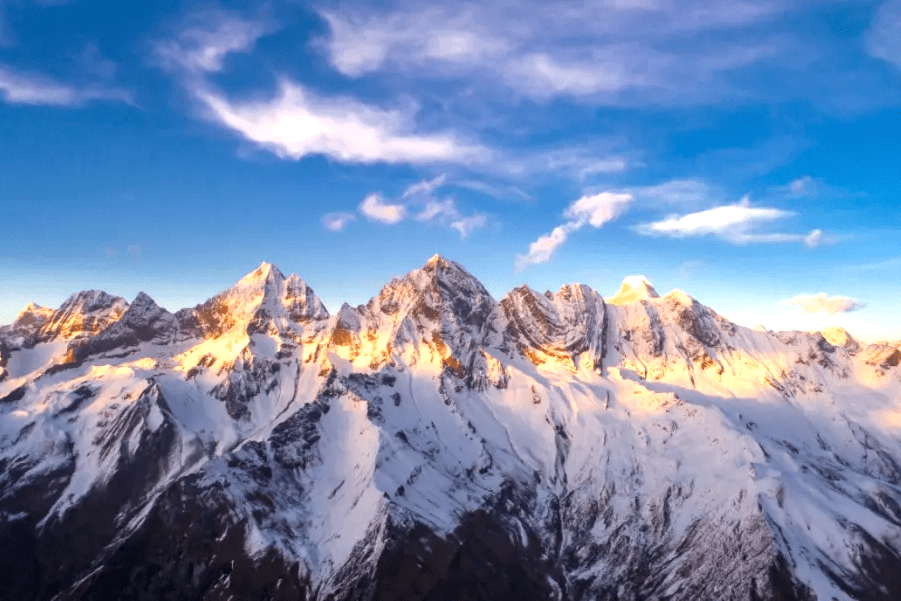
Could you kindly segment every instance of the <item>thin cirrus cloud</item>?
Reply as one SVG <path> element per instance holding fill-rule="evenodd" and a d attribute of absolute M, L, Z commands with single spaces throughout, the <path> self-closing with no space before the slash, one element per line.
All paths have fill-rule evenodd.
<path fill-rule="evenodd" d="M 565 243 L 569 235 L 579 230 L 586 225 L 598 228 L 615 219 L 627 210 L 636 197 L 629 193 L 604 191 L 596 194 L 582 196 L 568 206 L 563 216 L 568 220 L 557 226 L 549 233 L 541 236 L 530 244 L 526 254 L 517 256 L 515 261 L 516 269 L 521 270 L 528 266 L 548 262 L 558 248 Z"/>
<path fill-rule="evenodd" d="M 7 103 L 40 106 L 79 107 L 94 101 L 115 101 L 133 105 L 133 97 L 129 92 L 112 86 L 96 85 L 79 86 L 58 81 L 45 75 L 20 72 L 0 65 L 0 96 Z"/>
<path fill-rule="evenodd" d="M 801 242 L 810 247 L 815 247 L 827 242 L 822 231 L 817 229 L 805 234 L 783 233 L 767 233 L 756 231 L 759 227 L 794 215 L 794 212 L 773 208 L 751 206 L 747 197 L 737 204 L 719 206 L 706 210 L 680 215 L 673 215 L 661 220 L 635 226 L 635 231 L 646 236 L 662 236 L 676 238 L 711 236 L 719 238 L 734 244 L 779 243 Z"/>
<path fill-rule="evenodd" d="M 889 0 L 882 4 L 876 13 L 866 36 L 867 49 L 872 56 L 883 60 L 901 69 L 901 0 Z"/>
<path fill-rule="evenodd" d="M 340 162 L 362 164 L 385 163 L 420 164 L 449 163 L 479 163 L 491 155 L 487 149 L 450 132 L 418 132 L 414 111 L 378 107 L 347 97 L 324 97 L 287 77 L 280 77 L 276 93 L 269 98 L 244 102 L 234 101 L 210 83 L 208 74 L 223 71 L 228 54 L 250 51 L 259 39 L 277 29 L 272 23 L 252 21 L 224 13 L 215 13 L 206 26 L 190 26 L 175 38 L 157 44 L 156 57 L 162 67 L 182 75 L 184 85 L 201 106 L 206 119 L 236 133 L 246 140 L 284 159 L 298 160 L 311 155 L 325 156 Z"/>
<path fill-rule="evenodd" d="M 361 2 L 319 12 L 330 31 L 318 43 L 335 69 L 353 78 L 380 71 L 391 71 L 429 78 L 478 80 L 495 88 L 498 82 L 516 93 L 541 100 L 561 96 L 579 100 L 633 104 L 655 103 L 663 99 L 683 103 L 705 103 L 730 93 L 729 75 L 735 71 L 789 55 L 789 50 L 798 46 L 790 36 L 762 36 L 759 26 L 797 8 L 790 0 L 725 0 L 713 4 L 699 0 L 670 3 L 627 2 L 608 0 L 592 3 L 566 0 L 556 3 L 554 11 L 548 11 L 545 3 L 525 0 L 512 7 L 508 1 L 496 0 L 451 4 L 438 8 L 406 4 L 375 8 Z M 706 43 L 686 46 L 685 38 L 704 38 Z"/>
<path fill-rule="evenodd" d="M 155 50 L 156 56 L 161 65 L 168 70 L 199 74 L 223 71 L 226 57 L 230 54 L 248 51 L 264 36 L 277 30 L 275 23 L 267 19 L 243 19 L 227 13 L 214 11 L 204 16 L 204 22 L 184 28 L 175 39 L 162 41 L 157 44 Z"/>
<path fill-rule="evenodd" d="M 806 314 L 823 314 L 834 315 L 847 312 L 855 311 L 866 307 L 866 303 L 861 302 L 855 299 L 839 295 L 829 296 L 823 293 L 808 295 L 798 295 L 793 298 L 783 302 L 783 304 L 799 307 Z"/>

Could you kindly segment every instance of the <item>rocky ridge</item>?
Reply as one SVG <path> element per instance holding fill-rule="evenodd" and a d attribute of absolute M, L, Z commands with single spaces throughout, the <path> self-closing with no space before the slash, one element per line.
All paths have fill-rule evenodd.
<path fill-rule="evenodd" d="M 169 313 L 143 292 L 131 303 L 95 290 L 74 295 L 56 311 L 30 305 L 0 336 L 0 595 L 20 599 L 164 598 L 381 599 L 895 599 L 901 596 L 901 372 L 898 346 L 862 344 L 843 331 L 766 333 L 737 326 L 679 290 L 660 296 L 644 277 L 629 278 L 609 302 L 583 284 L 541 294 L 523 286 L 496 301 L 464 267 L 436 255 L 421 268 L 389 283 L 369 303 L 330 314 L 303 280 L 265 263 L 231 288 L 195 308 Z"/>

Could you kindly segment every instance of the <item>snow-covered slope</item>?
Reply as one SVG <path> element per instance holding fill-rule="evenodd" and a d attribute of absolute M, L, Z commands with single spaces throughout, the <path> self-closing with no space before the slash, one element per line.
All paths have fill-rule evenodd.
<path fill-rule="evenodd" d="M 608 303 L 585 285 L 571 285 L 543 294 L 521 286 L 497 302 L 463 267 L 436 255 L 422 268 L 391 282 L 367 304 L 330 316 L 307 284 L 266 264 L 202 305 L 170 314 L 142 292 L 132 303 L 98 292 L 76 294 L 56 312 L 30 305 L 0 338 L 0 598 L 539 599 L 901 599 L 901 353 L 895 345 L 863 345 L 843 331 L 773 333 L 736 326 L 679 290 L 660 297 L 646 279 L 633 276 Z"/>

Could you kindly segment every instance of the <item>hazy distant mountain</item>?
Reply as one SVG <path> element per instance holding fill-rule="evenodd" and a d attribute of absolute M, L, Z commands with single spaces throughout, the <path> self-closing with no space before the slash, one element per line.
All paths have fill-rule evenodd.
<path fill-rule="evenodd" d="M 646 279 L 632 276 L 610 303 L 582 284 L 542 294 L 521 286 L 497 302 L 462 266 L 435 256 L 422 268 L 391 282 L 366 305 L 329 314 L 307 284 L 266 264 L 203 305 L 169 314 L 143 293 L 132 302 L 97 291 L 77 293 L 56 311 L 31 305 L 0 333 L 0 596 L 7 599 L 512 599 L 633 600 L 820 599 L 899 600 L 901 593 L 901 353 L 896 344 L 865 345 L 838 328 L 821 333 L 757 331 L 737 326 L 678 290 L 660 297 Z"/>

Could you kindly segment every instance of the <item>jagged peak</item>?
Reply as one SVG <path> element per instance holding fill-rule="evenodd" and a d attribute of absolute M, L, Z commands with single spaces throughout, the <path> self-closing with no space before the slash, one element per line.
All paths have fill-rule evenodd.
<path fill-rule="evenodd" d="M 439 289 L 451 290 L 463 293 L 475 293 L 481 296 L 491 297 L 480 281 L 461 265 L 436 254 L 428 260 L 422 268 L 412 270 L 403 277 L 393 278 L 381 291 L 377 298 L 383 300 L 387 299 L 400 300 L 399 296 L 411 293 L 417 294 L 427 291 L 435 291 Z"/>
<path fill-rule="evenodd" d="M 579 283 L 563 284 L 555 294 L 551 294 L 551 297 L 568 301 L 577 300 L 582 300 L 592 298 L 596 298 L 602 302 L 603 300 L 594 289 L 587 285 Z"/>
<path fill-rule="evenodd" d="M 90 312 L 114 307 L 116 305 L 128 305 L 127 301 L 121 297 L 113 295 L 101 290 L 90 289 L 77 292 L 73 294 L 62 304 L 58 310 L 60 312 L 79 309 L 85 312 Z"/>
<path fill-rule="evenodd" d="M 610 304 L 617 305 L 626 304 L 640 300 L 645 300 L 659 298 L 659 295 L 649 280 L 644 275 L 635 275 L 624 278 L 621 286 L 616 295 L 606 301 Z"/>
<path fill-rule="evenodd" d="M 148 294 L 142 291 L 140 291 L 130 305 L 133 307 L 138 306 L 138 307 L 145 306 L 157 306 L 157 304 L 153 298 Z"/>
<path fill-rule="evenodd" d="M 41 306 L 31 302 L 18 314 L 12 325 L 13 329 L 22 334 L 27 335 L 32 334 L 44 325 L 56 313 L 53 309 Z"/>
<path fill-rule="evenodd" d="M 29 302 L 17 315 L 16 322 L 24 318 L 27 319 L 42 316 L 48 317 L 53 314 L 54 310 L 50 308 L 39 305 L 33 302 Z"/>
<path fill-rule="evenodd" d="M 123 298 L 98 290 L 84 290 L 71 295 L 43 324 L 38 335 L 45 340 L 51 340 L 60 337 L 68 339 L 94 335 L 112 323 L 118 320 L 129 308 L 129 303 Z"/>
<path fill-rule="evenodd" d="M 273 264 L 266 262 L 262 262 L 256 269 L 246 275 L 238 281 L 237 286 L 253 286 L 271 282 L 280 282 L 286 279 L 283 273 Z"/>
<path fill-rule="evenodd" d="M 452 276 L 455 274 L 477 281 L 475 277 L 466 270 L 463 266 L 456 262 L 447 259 L 440 255 L 436 254 L 431 257 L 419 271 L 434 275 L 436 277 L 443 277 Z"/>

